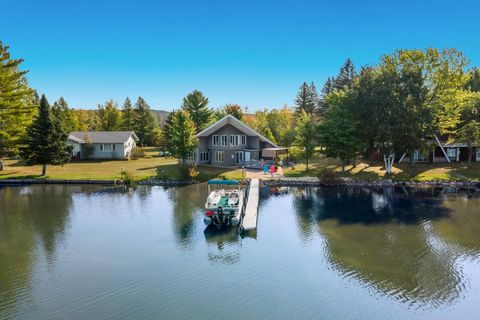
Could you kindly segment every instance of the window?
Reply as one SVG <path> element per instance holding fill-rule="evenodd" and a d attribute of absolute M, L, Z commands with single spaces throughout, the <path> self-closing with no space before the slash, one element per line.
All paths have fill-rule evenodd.
<path fill-rule="evenodd" d="M 241 145 L 245 146 L 246 144 L 246 135 L 230 135 L 230 145 L 233 146 L 237 146 Z"/>
<path fill-rule="evenodd" d="M 228 144 L 228 139 L 227 135 L 222 135 L 221 138 L 221 145 L 223 146 L 227 146 Z"/>
<path fill-rule="evenodd" d="M 480 149 L 477 149 L 476 154 L 476 161 L 480 161 Z"/>
<path fill-rule="evenodd" d="M 209 153 L 207 152 L 200 152 L 200 162 L 208 162 L 209 160 Z"/>
<path fill-rule="evenodd" d="M 219 144 L 219 136 L 217 135 L 213 135 L 212 138 L 212 145 L 214 146 L 218 146 Z"/>
<path fill-rule="evenodd" d="M 218 162 L 224 162 L 224 155 L 225 157 L 224 151 L 216 151 L 215 154 L 215 161 Z"/>
<path fill-rule="evenodd" d="M 116 148 L 115 144 L 101 144 L 99 145 L 100 151 L 105 152 L 109 152 L 114 151 L 116 150 L 115 146 Z"/>
<path fill-rule="evenodd" d="M 457 150 L 454 148 L 447 148 L 447 156 L 450 158 L 456 158 Z"/>

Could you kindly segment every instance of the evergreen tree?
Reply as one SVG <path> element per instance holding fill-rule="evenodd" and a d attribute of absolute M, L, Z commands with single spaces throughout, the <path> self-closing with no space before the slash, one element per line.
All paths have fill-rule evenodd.
<path fill-rule="evenodd" d="M 334 84 L 336 89 L 343 90 L 345 86 L 346 87 L 350 90 L 353 86 L 354 80 L 355 79 L 357 75 L 354 64 L 353 63 L 350 59 L 347 59 L 343 66 L 341 68 L 339 74 L 335 79 Z"/>
<path fill-rule="evenodd" d="M 67 103 L 63 97 L 59 97 L 61 98 L 55 102 L 52 108 L 52 112 L 54 116 L 61 124 L 65 132 L 69 133 L 76 130 L 77 124 L 75 118 L 71 109 L 69 108 Z"/>
<path fill-rule="evenodd" d="M 296 145 L 302 149 L 304 153 L 306 161 L 306 171 L 310 170 L 309 169 L 309 161 L 316 145 L 316 139 L 317 139 L 315 122 L 312 115 L 308 114 L 303 109 L 298 116 L 297 124 L 296 129 Z"/>
<path fill-rule="evenodd" d="M 25 140 L 25 146 L 21 148 L 22 157 L 26 160 L 28 164 L 42 164 L 42 176 L 46 176 L 46 168 L 47 164 L 60 165 L 67 163 L 71 156 L 71 148 L 66 143 L 68 135 L 65 131 L 60 121 L 54 117 L 45 95 L 42 95 L 40 102 L 38 113 L 34 118 L 32 123 L 27 129 L 27 136 Z"/>
<path fill-rule="evenodd" d="M 172 125 L 173 117 L 175 114 L 175 112 L 170 112 L 166 120 L 165 119 L 165 123 L 159 145 L 162 151 L 167 151 L 171 150 L 171 144 L 172 140 L 170 134 L 172 130 Z"/>
<path fill-rule="evenodd" d="M 309 87 L 310 93 L 311 95 L 311 99 L 313 103 L 313 107 L 312 114 L 317 112 L 320 106 L 320 98 L 317 90 L 315 85 L 313 81 L 312 81 Z"/>
<path fill-rule="evenodd" d="M 134 126 L 135 114 L 133 107 L 131 103 L 131 100 L 127 97 L 124 102 L 122 112 L 122 122 L 121 129 L 127 131 L 129 131 L 134 130 Z"/>
<path fill-rule="evenodd" d="M 105 131 L 115 131 L 119 129 L 121 125 L 121 113 L 118 107 L 117 103 L 112 100 L 108 100 L 104 105 L 98 105 L 98 114 L 100 126 L 100 130 Z"/>
<path fill-rule="evenodd" d="M 12 59 L 8 51 L 9 47 L 3 45 L 0 40 L 0 137 L 0 170 L 4 169 L 2 158 L 8 154 L 16 152 L 26 133 L 25 129 L 32 120 L 35 110 L 34 91 L 28 87 L 27 81 L 25 77 L 27 71 L 20 71 L 20 65 L 24 59 Z"/>
<path fill-rule="evenodd" d="M 150 106 L 146 102 L 143 98 L 139 97 L 136 102 L 134 112 L 135 110 L 135 124 L 134 126 L 135 132 L 138 137 L 140 141 L 140 145 L 143 147 L 146 143 L 151 143 L 154 134 L 155 124 L 155 120 L 151 112 Z"/>
<path fill-rule="evenodd" d="M 240 105 L 236 104 L 228 104 L 224 106 L 223 111 L 226 113 L 224 114 L 229 114 L 242 121 L 246 120 L 245 119 L 245 113 Z"/>
<path fill-rule="evenodd" d="M 313 115 L 315 111 L 315 101 L 313 101 L 312 97 L 312 93 L 310 89 L 310 88 L 306 82 L 304 82 L 300 87 L 297 97 L 295 101 L 296 107 L 296 112 L 297 116 L 301 114 L 301 110 L 310 115 Z"/>
<path fill-rule="evenodd" d="M 475 66 L 470 72 L 470 79 L 467 86 L 468 89 L 475 92 L 480 92 L 480 70 L 479 68 Z"/>
<path fill-rule="evenodd" d="M 182 109 L 189 113 L 196 127 L 198 132 L 204 129 L 210 121 L 212 115 L 212 111 L 208 107 L 208 98 L 205 97 L 202 92 L 195 90 L 186 96 L 183 100 Z"/>
<path fill-rule="evenodd" d="M 183 165 L 190 154 L 194 151 L 198 144 L 198 140 L 196 137 L 196 127 L 189 113 L 185 110 L 180 110 L 173 113 L 169 129 L 169 137 L 168 150 L 172 155 L 177 157 L 181 159 Z"/>

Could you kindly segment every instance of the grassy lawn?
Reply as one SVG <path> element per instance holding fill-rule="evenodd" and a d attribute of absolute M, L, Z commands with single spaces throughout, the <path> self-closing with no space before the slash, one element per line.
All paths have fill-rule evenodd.
<path fill-rule="evenodd" d="M 28 166 L 24 165 L 21 161 L 7 158 L 5 170 L 0 172 L 0 179 L 40 178 L 55 179 L 64 179 L 87 180 L 119 179 L 121 170 L 124 169 L 137 181 L 157 176 L 157 170 L 161 171 L 160 175 L 166 178 L 181 178 L 180 168 L 176 158 L 167 158 L 158 156 L 158 149 L 154 148 L 145 148 L 145 157 L 134 160 L 96 160 L 75 162 L 69 163 L 63 166 L 47 166 L 47 174 L 44 178 L 40 176 L 42 169 L 40 165 Z M 243 176 L 241 169 L 222 168 L 218 168 L 206 166 L 198 166 L 199 175 L 197 179 L 203 181 L 218 177 L 222 177 L 228 179 L 239 179 Z"/>
<path fill-rule="evenodd" d="M 361 180 L 374 180 L 388 178 L 393 180 L 416 181 L 439 180 L 480 180 L 480 164 L 474 163 L 471 168 L 467 168 L 466 163 L 424 163 L 426 164 L 417 163 L 413 168 L 407 163 L 398 164 L 394 165 L 394 174 L 387 177 L 382 163 L 377 163 L 372 165 L 359 161 L 356 167 L 346 166 L 346 172 L 342 174 L 339 159 L 326 158 L 316 155 L 311 161 L 308 173 L 304 163 L 297 164 L 294 168 L 285 168 L 284 171 L 285 176 L 293 177 L 310 176 L 318 176 L 321 171 L 326 168 L 336 171 L 343 177 Z"/>

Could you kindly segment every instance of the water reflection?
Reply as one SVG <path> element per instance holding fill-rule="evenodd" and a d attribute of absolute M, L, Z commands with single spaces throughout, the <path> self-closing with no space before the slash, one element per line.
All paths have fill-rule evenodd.
<path fill-rule="evenodd" d="M 452 301 L 461 295 L 464 288 L 462 270 L 457 270 L 456 263 L 457 257 L 445 241 L 453 239 L 460 244 L 466 243 L 478 250 L 478 242 L 468 241 L 470 235 L 462 236 L 462 230 L 469 220 L 478 217 L 475 204 L 464 202 L 463 215 L 459 218 L 457 213 L 452 213 L 460 208 L 451 202 L 445 203 L 444 190 L 432 189 L 427 190 L 387 189 L 371 190 L 373 189 L 327 188 L 325 189 L 292 189 L 294 196 L 293 202 L 297 218 L 297 227 L 303 238 L 311 238 L 312 234 L 318 231 L 326 241 L 326 257 L 334 269 L 347 278 L 354 278 L 373 286 L 382 293 L 410 303 L 435 305 Z M 479 231 L 477 222 L 469 231 L 473 234 Z"/>

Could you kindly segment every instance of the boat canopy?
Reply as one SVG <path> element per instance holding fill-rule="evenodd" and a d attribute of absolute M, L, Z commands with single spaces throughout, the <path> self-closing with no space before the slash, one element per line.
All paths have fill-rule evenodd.
<path fill-rule="evenodd" d="M 241 183 L 237 180 L 224 180 L 213 179 L 208 181 L 209 186 L 210 184 L 225 185 L 238 185 Z"/>

